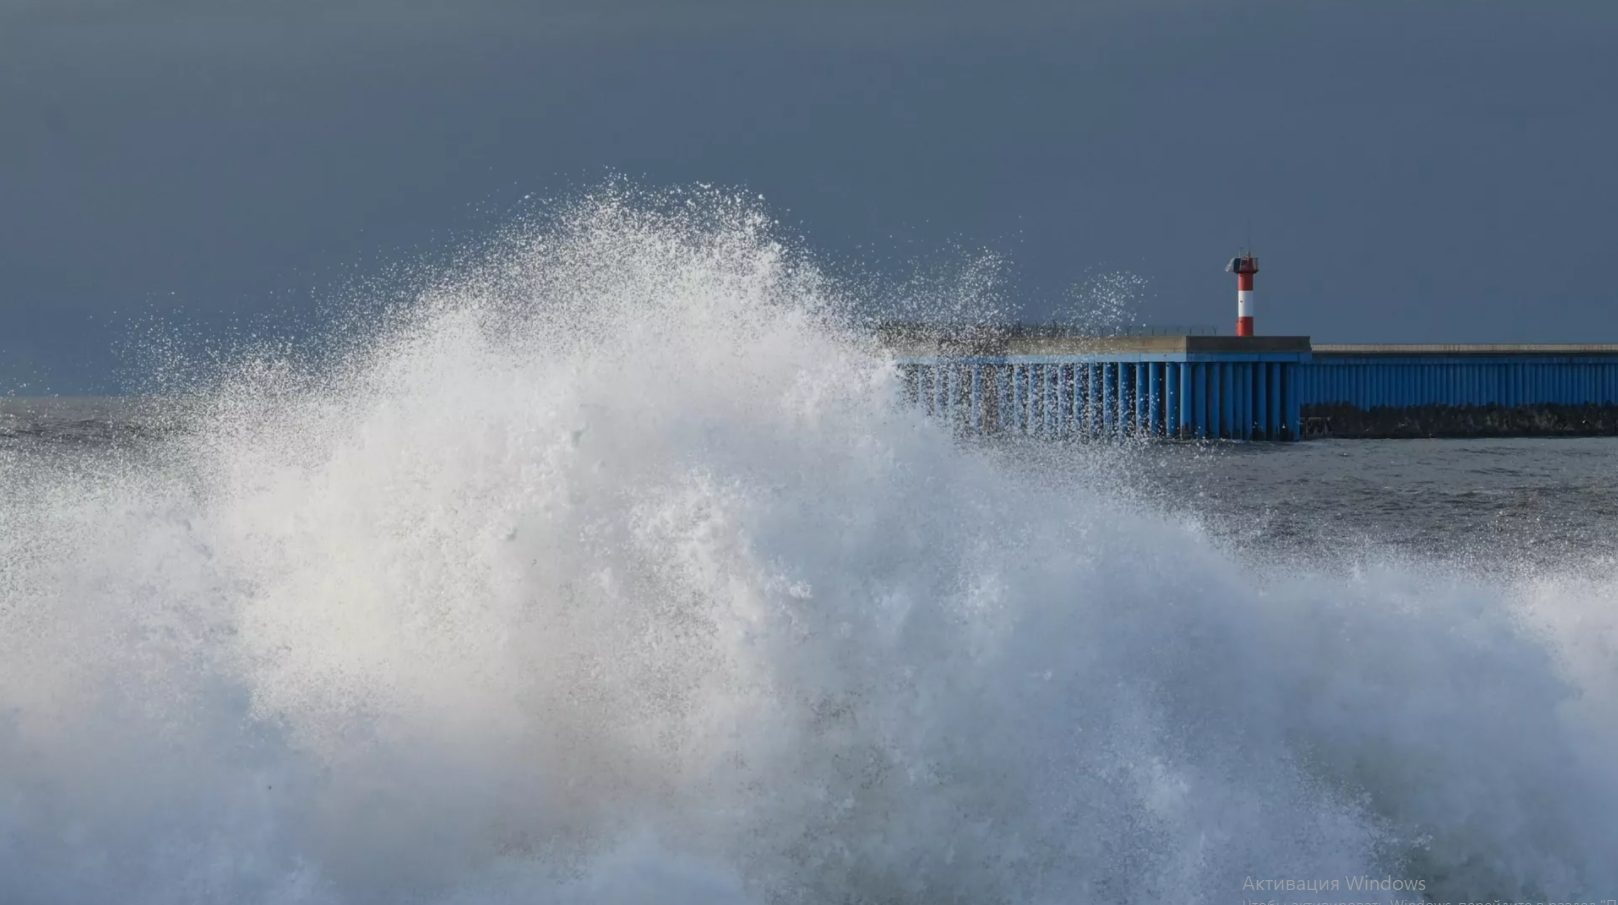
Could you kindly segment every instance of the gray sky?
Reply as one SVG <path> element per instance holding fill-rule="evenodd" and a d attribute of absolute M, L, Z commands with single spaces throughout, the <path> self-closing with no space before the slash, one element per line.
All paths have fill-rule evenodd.
<path fill-rule="evenodd" d="M 1148 279 L 1138 316 L 1149 322 L 1231 324 L 1234 284 L 1221 268 L 1251 226 L 1261 258 L 1259 332 L 1312 334 L 1318 341 L 1617 341 L 1618 3 L 1613 0 L 826 0 L 822 2 L 639 0 L 240 2 L 185 0 L 0 0 L 0 392 L 112 390 L 131 315 L 159 315 L 218 331 L 268 310 L 303 310 L 344 282 L 485 232 L 527 194 L 561 194 L 620 171 L 650 186 L 704 181 L 753 189 L 827 257 L 893 267 L 954 248 L 995 248 L 1014 261 L 1015 291 L 1033 317 L 1047 316 L 1065 288 L 1093 273 L 1128 270 Z"/>

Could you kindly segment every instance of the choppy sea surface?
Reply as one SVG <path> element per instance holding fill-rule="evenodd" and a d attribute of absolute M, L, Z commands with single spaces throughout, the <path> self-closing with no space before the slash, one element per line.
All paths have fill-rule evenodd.
<path fill-rule="evenodd" d="M 1402 556 L 1420 560 L 1461 560 L 1472 566 L 1514 569 L 1618 556 L 1618 439 L 1610 438 L 1367 441 L 1319 440 L 1293 444 L 1075 442 L 1032 439 L 989 446 L 1009 472 L 1052 483 L 1101 482 L 1165 513 L 1196 519 L 1249 555 L 1315 556 L 1322 563 L 1359 561 L 1380 556 Z M 39 467 L 93 467 L 98 457 L 147 457 L 187 429 L 198 402 L 157 398 L 68 398 L 0 399 L 0 453 Z"/>
<path fill-rule="evenodd" d="M 843 315 L 849 302 L 747 202 L 700 193 L 676 197 L 600 196 L 511 235 L 315 365 L 260 352 L 191 376 L 185 395 L 116 400 L 5 400 L 0 406 L 0 903 L 63 903 L 1005 903 L 1601 901 L 1618 895 L 1617 443 L 1603 439 L 1192 444 L 963 442 L 904 405 L 900 375 Z"/>

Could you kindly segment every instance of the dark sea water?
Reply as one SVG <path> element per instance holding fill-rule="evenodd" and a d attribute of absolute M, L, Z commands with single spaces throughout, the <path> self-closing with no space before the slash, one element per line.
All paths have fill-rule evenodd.
<path fill-rule="evenodd" d="M 1477 565 L 1519 566 L 1618 555 L 1618 438 L 1361 441 L 1319 440 L 1289 444 L 1250 443 L 1086 444 L 1023 442 L 996 447 L 1012 468 L 1049 481 L 1103 480 L 1153 507 L 1203 518 L 1209 526 L 1249 551 L 1331 557 L 1396 553 L 1420 559 L 1466 559 Z M 92 463 L 102 455 L 145 456 L 188 429 L 194 404 L 150 398 L 0 399 L 0 454 L 42 466 Z"/>
<path fill-rule="evenodd" d="M 723 199 L 649 209 L 611 197 L 511 241 L 388 321 L 352 329 L 316 369 L 266 353 L 188 377 L 195 395 L 171 400 L 5 400 L 0 413 L 0 904 L 269 903 L 273 905 L 862 905 L 1480 901 L 1597 901 L 1618 897 L 1618 690 L 1617 444 L 1610 440 L 1309 442 L 1300 444 L 963 443 L 904 404 L 898 370 L 842 321 L 815 270 L 773 241 L 756 209 Z"/>
<path fill-rule="evenodd" d="M 1484 562 L 1545 565 L 1618 552 L 1618 491 L 1611 477 L 1618 472 L 1618 440 L 1611 438 L 1358 441 L 1324 440 L 1286 445 L 1224 444 L 1193 451 L 1155 450 L 1143 472 L 1152 497 L 1158 504 L 1207 514 L 1244 545 L 1259 550 L 1274 548 L 1298 554 L 1390 550 L 1418 559 L 1470 558 Z"/>

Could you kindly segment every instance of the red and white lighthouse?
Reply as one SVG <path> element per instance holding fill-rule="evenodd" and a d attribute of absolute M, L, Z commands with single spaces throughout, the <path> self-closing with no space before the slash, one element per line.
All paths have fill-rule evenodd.
<path fill-rule="evenodd" d="M 1257 258 L 1249 254 L 1244 254 L 1231 260 L 1225 269 L 1238 275 L 1238 315 L 1236 335 L 1249 337 L 1254 335 L 1254 275 L 1259 271 Z"/>

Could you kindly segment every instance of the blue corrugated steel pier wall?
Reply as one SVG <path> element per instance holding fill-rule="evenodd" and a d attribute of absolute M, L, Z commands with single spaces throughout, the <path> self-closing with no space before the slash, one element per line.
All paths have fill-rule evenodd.
<path fill-rule="evenodd" d="M 991 327 L 952 332 L 911 326 L 895 328 L 884 336 L 904 371 L 912 400 L 967 433 L 1076 437 L 1142 436 L 1189 439 L 1296 440 L 1321 432 L 1344 436 L 1490 436 L 1618 434 L 1618 346 L 1313 346 L 1305 337 L 1082 337 L 1053 328 Z"/>
<path fill-rule="evenodd" d="M 1530 351 L 1422 352 L 1358 351 L 1353 347 L 1322 346 L 1313 353 L 1312 363 L 1301 372 L 1301 392 L 1304 406 L 1350 405 L 1363 410 L 1433 406 L 1464 407 L 1586 406 L 1618 404 L 1618 353 L 1562 354 Z M 1372 350 L 1397 347 L 1366 347 Z"/>
<path fill-rule="evenodd" d="M 1305 356 L 1297 353 L 1218 354 L 1214 353 L 1102 353 L 1005 356 L 926 356 L 900 359 L 912 401 L 969 433 L 1095 438 L 1125 436 L 1254 440 L 1288 440 L 1302 437 L 1299 377 Z"/>

